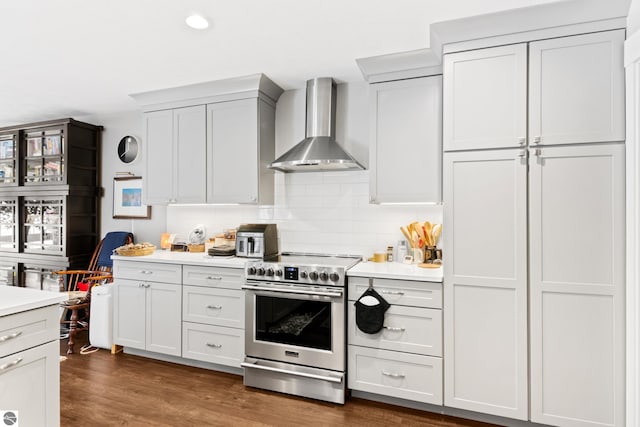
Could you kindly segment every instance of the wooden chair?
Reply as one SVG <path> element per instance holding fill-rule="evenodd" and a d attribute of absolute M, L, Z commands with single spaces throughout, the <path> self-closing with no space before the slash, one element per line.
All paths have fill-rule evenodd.
<path fill-rule="evenodd" d="M 133 234 L 126 232 L 110 232 L 100 241 L 93 254 L 87 270 L 76 270 L 56 271 L 62 290 L 68 292 L 69 298 L 60 305 L 64 308 L 60 323 L 68 325 L 69 334 L 67 354 L 74 353 L 75 336 L 79 331 L 89 330 L 91 294 L 91 287 L 112 282 L 112 262 L 110 257 L 114 249 L 128 243 L 133 243 Z"/>

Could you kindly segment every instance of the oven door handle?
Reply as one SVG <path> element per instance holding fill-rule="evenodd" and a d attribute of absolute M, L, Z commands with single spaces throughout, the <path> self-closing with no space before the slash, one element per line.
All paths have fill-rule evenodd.
<path fill-rule="evenodd" d="M 286 374 L 296 376 L 325 381 L 335 383 L 342 383 L 343 379 L 343 376 L 337 377 L 332 377 L 302 372 L 298 372 L 289 370 L 266 366 L 262 366 L 257 364 L 257 362 L 251 363 L 246 362 L 242 362 L 240 367 L 247 368 L 251 368 L 273 372 Z"/>
<path fill-rule="evenodd" d="M 317 291 L 309 291 L 298 289 L 286 289 L 255 285 L 248 285 L 246 284 L 241 286 L 243 290 L 264 291 L 279 293 L 299 294 L 306 295 L 314 295 L 332 297 L 337 298 L 342 296 L 342 291 L 338 290 L 333 292 Z"/>

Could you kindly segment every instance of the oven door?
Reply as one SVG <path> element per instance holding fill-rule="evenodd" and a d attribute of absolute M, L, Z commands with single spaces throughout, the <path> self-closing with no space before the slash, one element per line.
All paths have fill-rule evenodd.
<path fill-rule="evenodd" d="M 243 287 L 246 296 L 245 325 L 245 351 L 247 356 L 339 371 L 345 371 L 345 292 L 344 288 L 319 287 L 300 285 L 276 284 L 268 282 L 247 282 Z"/>

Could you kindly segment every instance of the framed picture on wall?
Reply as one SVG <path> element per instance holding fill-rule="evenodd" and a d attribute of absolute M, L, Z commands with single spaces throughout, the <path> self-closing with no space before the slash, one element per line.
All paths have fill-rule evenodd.
<path fill-rule="evenodd" d="M 130 176 L 118 177 L 114 178 L 113 207 L 113 218 L 120 219 L 147 219 L 151 218 L 151 206 L 144 205 L 142 195 L 142 177 Z"/>

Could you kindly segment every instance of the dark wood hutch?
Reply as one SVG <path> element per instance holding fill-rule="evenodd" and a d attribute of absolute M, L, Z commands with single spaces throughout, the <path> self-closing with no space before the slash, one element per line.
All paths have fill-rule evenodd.
<path fill-rule="evenodd" d="M 100 140 L 102 127 L 66 118 L 55 120 L 0 128 L 0 284 L 23 286 L 44 289 L 55 287 L 56 281 L 50 273 L 55 270 L 86 267 L 93 251 L 100 238 L 100 203 L 102 192 L 100 177 Z"/>

